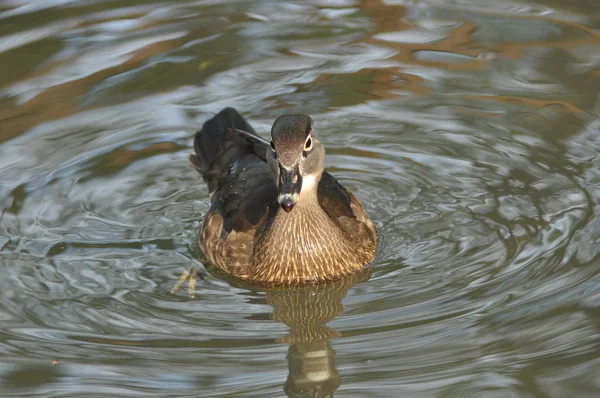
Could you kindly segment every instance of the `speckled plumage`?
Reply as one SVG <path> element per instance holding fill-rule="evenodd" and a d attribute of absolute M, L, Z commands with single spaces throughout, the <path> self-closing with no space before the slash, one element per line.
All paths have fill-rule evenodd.
<path fill-rule="evenodd" d="M 277 178 L 267 160 L 272 155 L 268 144 L 258 137 L 250 125 L 233 108 L 226 108 L 204 124 L 195 137 L 195 154 L 189 158 L 202 175 L 212 193 L 211 205 L 202 227 L 199 243 L 208 260 L 221 269 L 242 279 L 269 284 L 293 284 L 331 280 L 356 272 L 374 258 L 376 244 L 375 229 L 359 200 L 328 173 L 319 171 L 318 182 L 311 188 L 309 182 L 313 175 L 304 176 L 304 186 L 297 196 L 297 202 L 291 211 L 283 211 L 279 206 Z M 276 123 L 284 131 L 277 133 L 284 140 L 277 148 L 293 142 L 293 126 L 300 126 L 298 133 L 304 141 L 312 126 L 281 117 Z M 291 126 L 286 130 L 280 119 Z M 239 129 L 251 134 L 242 134 Z"/>

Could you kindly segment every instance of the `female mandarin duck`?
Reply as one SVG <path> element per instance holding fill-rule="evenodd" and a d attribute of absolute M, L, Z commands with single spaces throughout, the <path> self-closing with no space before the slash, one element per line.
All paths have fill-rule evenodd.
<path fill-rule="evenodd" d="M 209 261 L 224 271 L 244 280 L 270 284 L 297 284 L 332 280 L 354 273 L 373 260 L 376 247 L 375 228 L 358 198 L 342 186 L 335 178 L 325 171 L 325 149 L 315 136 L 312 118 L 303 114 L 284 115 L 275 120 L 271 130 L 271 142 L 261 139 L 244 118 L 234 109 L 226 108 L 205 123 L 195 137 L 195 153 L 190 156 L 191 161 L 202 176 L 212 194 L 211 206 L 204 221 L 199 238 L 200 246 Z"/>

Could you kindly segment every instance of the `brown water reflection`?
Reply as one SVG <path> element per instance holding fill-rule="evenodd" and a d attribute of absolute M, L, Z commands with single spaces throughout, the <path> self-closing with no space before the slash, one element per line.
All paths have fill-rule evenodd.
<path fill-rule="evenodd" d="M 364 1 L 110 1 L 0 1 L 0 356 L 0 397 L 96 397 L 276 397 L 310 391 L 352 397 L 597 397 L 600 362 L 598 315 L 600 287 L 600 133 L 598 93 L 600 89 L 600 22 L 597 1 Z M 196 299 L 169 293 L 181 272 L 193 265 L 203 270 L 196 243 L 197 230 L 210 202 L 206 188 L 188 162 L 194 130 L 223 106 L 235 106 L 246 115 L 261 134 L 266 135 L 274 118 L 285 111 L 310 113 L 327 148 L 329 170 L 360 197 L 377 226 L 380 238 L 378 254 L 369 281 L 286 291 L 266 291 L 210 275 L 196 287 Z"/>
<path fill-rule="evenodd" d="M 287 357 L 289 374 L 284 386 L 284 390 L 289 397 L 310 397 L 319 398 L 332 396 L 342 382 L 335 363 L 335 352 L 328 341 L 341 335 L 326 324 L 343 312 L 342 300 L 353 285 L 361 280 L 368 280 L 370 272 L 364 272 L 359 275 L 331 283 L 314 286 L 309 286 L 292 289 L 271 290 L 267 292 L 267 302 L 273 306 L 273 319 L 283 323 L 289 327 L 289 333 L 280 340 L 290 345 Z"/>

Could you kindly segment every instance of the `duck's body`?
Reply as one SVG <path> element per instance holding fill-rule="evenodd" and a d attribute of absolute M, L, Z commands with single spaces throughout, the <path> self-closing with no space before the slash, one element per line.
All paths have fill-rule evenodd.
<path fill-rule="evenodd" d="M 374 258 L 376 244 L 375 229 L 359 200 L 332 176 L 324 171 L 324 150 L 314 135 L 311 118 L 304 115 L 288 115 L 278 118 L 273 127 L 271 148 L 233 108 L 226 108 L 204 124 L 195 137 L 195 155 L 191 155 L 191 161 L 202 175 L 213 195 L 210 209 L 204 221 L 199 239 L 201 248 L 210 262 L 226 272 L 243 279 L 262 283 L 291 284 L 332 280 L 357 271 Z"/>

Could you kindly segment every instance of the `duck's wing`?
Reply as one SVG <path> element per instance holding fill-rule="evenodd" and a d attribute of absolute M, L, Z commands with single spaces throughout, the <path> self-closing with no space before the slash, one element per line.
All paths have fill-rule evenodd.
<path fill-rule="evenodd" d="M 211 193 L 217 188 L 219 180 L 227 173 L 235 160 L 248 155 L 253 155 L 266 162 L 266 152 L 269 142 L 258 136 L 250 124 L 233 108 L 226 108 L 204 123 L 201 129 L 196 133 L 194 143 L 195 154 L 190 155 L 190 161 L 199 172 L 207 184 Z"/>
<path fill-rule="evenodd" d="M 229 170 L 220 180 L 212 199 L 211 211 L 217 210 L 223 218 L 224 224 L 224 232 L 228 233 L 232 231 L 244 232 L 258 227 L 265 214 L 269 211 L 274 214 L 278 207 L 277 198 L 277 188 L 273 179 L 271 170 L 267 163 L 256 155 L 248 154 L 237 157 L 234 163 Z"/>
<path fill-rule="evenodd" d="M 195 153 L 190 156 L 191 162 L 200 173 L 207 184 L 210 192 L 214 192 L 209 217 L 217 212 L 223 223 L 223 233 L 227 234 L 232 231 L 244 232 L 256 227 L 269 208 L 277 210 L 277 190 L 272 176 L 272 172 L 266 161 L 267 141 L 258 136 L 249 123 L 234 108 L 225 108 L 204 124 L 201 130 L 196 133 L 194 145 Z"/>
<path fill-rule="evenodd" d="M 333 222 L 337 224 L 342 230 L 358 243 L 367 246 L 374 245 L 376 240 L 376 235 L 375 228 L 368 216 L 361 202 L 355 195 L 340 184 L 333 176 L 326 172 L 324 172 L 318 186 L 318 200 L 321 206 Z"/>

